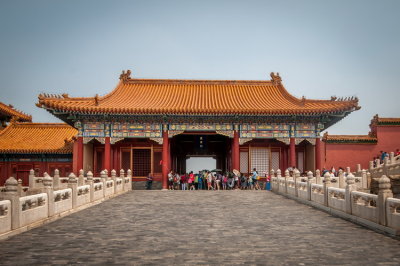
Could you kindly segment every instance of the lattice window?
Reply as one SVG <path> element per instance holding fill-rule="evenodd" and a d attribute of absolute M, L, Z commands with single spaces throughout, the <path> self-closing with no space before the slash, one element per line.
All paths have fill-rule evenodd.
<path fill-rule="evenodd" d="M 275 151 L 271 153 L 271 169 L 275 170 L 276 173 L 276 170 L 280 169 L 279 162 L 280 164 L 280 153 Z"/>
<path fill-rule="evenodd" d="M 248 168 L 248 152 L 240 152 L 240 172 L 243 173 L 248 173 L 249 169 Z"/>
<path fill-rule="evenodd" d="M 121 169 L 123 169 L 126 173 L 128 169 L 131 169 L 130 160 L 131 155 L 130 150 L 122 150 L 121 153 Z"/>
<path fill-rule="evenodd" d="M 151 150 L 149 149 L 134 149 L 133 152 L 133 176 L 137 176 L 142 177 L 147 176 L 151 171 Z"/>
<path fill-rule="evenodd" d="M 297 155 L 297 167 L 298 169 L 301 173 L 304 172 L 304 152 L 298 152 Z"/>
<path fill-rule="evenodd" d="M 267 148 L 258 148 L 254 149 L 251 149 L 251 172 L 255 167 L 260 176 L 264 176 L 266 172 L 267 174 L 269 171 L 269 164 L 270 150 Z"/>

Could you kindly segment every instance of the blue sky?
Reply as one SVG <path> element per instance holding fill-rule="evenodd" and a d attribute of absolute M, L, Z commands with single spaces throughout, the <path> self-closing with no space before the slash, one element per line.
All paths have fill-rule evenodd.
<path fill-rule="evenodd" d="M 124 69 L 132 69 L 133 77 L 144 78 L 235 79 L 269 79 L 270 71 L 279 72 L 288 91 L 298 97 L 328 99 L 332 96 L 358 96 L 362 108 L 327 130 L 332 134 L 368 134 L 370 119 L 377 113 L 383 117 L 400 117 L 399 99 L 400 51 L 400 1 L 251 1 L 88 1 L 57 1 L 9 1 L 1 0 L 0 5 L 0 101 L 12 104 L 19 109 L 31 114 L 36 122 L 54 122 L 59 120 L 43 110 L 36 107 L 37 95 L 42 92 L 55 93 L 68 93 L 71 97 L 103 95 L 111 91 L 117 83 L 120 72 Z"/>

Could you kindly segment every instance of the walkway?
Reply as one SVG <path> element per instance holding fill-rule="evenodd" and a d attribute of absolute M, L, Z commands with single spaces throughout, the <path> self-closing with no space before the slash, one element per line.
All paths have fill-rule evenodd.
<path fill-rule="evenodd" d="M 259 264 L 282 265 L 351 264 L 368 265 L 380 263 L 400 265 L 400 241 L 374 232 L 270 192 L 264 191 L 227 191 L 221 192 L 194 191 L 190 192 L 178 191 L 133 191 L 41 227 L 24 233 L 0 243 L 0 265 L 64 264 L 144 264 L 166 264 L 170 265 L 195 264 Z"/>

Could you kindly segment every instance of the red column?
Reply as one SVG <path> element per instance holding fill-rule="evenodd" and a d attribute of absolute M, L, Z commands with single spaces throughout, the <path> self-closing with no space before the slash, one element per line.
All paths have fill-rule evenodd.
<path fill-rule="evenodd" d="M 320 138 L 318 137 L 316 138 L 315 149 L 315 168 L 321 170 L 321 147 Z"/>
<path fill-rule="evenodd" d="M 112 169 L 111 168 L 111 150 L 110 137 L 106 137 L 105 140 L 105 147 L 104 164 L 104 168 L 108 170 L 109 176 L 110 174 Z"/>
<path fill-rule="evenodd" d="M 237 130 L 235 130 L 234 133 L 233 143 L 232 152 L 232 167 L 233 169 L 240 170 L 240 159 L 239 142 L 239 134 Z"/>
<path fill-rule="evenodd" d="M 78 175 L 79 172 L 78 165 L 79 154 L 78 149 L 78 139 L 76 139 L 73 144 L 73 160 L 72 165 L 73 169 L 72 172 L 76 175 Z M 9 176 L 9 174 L 6 175 Z"/>
<path fill-rule="evenodd" d="M 73 153 L 73 172 L 77 175 L 79 174 L 79 170 L 83 169 L 83 137 L 78 137 L 74 144 Z"/>
<path fill-rule="evenodd" d="M 292 137 L 290 139 L 290 167 L 296 167 L 297 163 L 296 160 L 295 143 L 295 139 L 296 138 Z"/>
<path fill-rule="evenodd" d="M 162 160 L 162 188 L 164 189 L 168 189 L 168 182 L 169 162 L 169 144 L 168 133 L 167 131 L 163 131 L 163 141 Z"/>

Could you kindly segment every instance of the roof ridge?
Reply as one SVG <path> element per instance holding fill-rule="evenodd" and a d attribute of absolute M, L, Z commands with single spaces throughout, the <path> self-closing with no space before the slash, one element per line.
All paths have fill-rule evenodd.
<path fill-rule="evenodd" d="M 10 116 L 15 116 L 23 120 L 32 120 L 32 116 L 16 108 L 12 105 L 10 104 L 6 105 L 5 103 L 1 102 L 0 103 L 0 107 L 1 109 L 1 105 L 3 110 L 5 109 L 6 112 L 10 113 Z M 15 114 L 11 114 L 10 111 L 14 113 Z"/>

